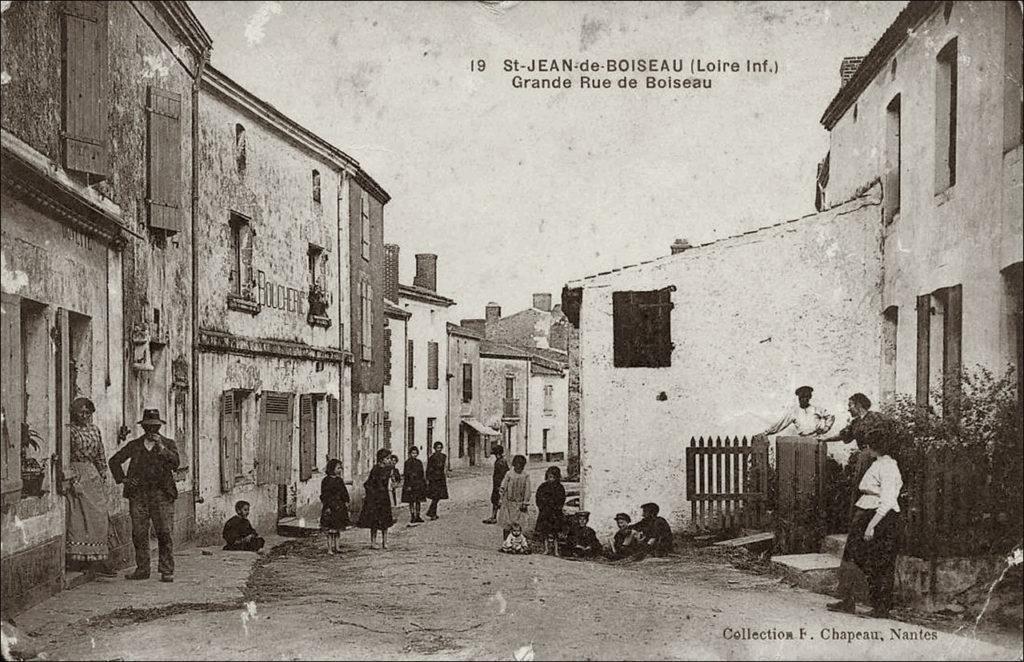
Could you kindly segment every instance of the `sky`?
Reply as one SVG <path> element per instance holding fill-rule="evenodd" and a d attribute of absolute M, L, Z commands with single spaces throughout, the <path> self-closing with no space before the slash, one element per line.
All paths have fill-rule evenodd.
<path fill-rule="evenodd" d="M 353 157 L 392 195 L 385 209 L 385 241 L 401 245 L 401 282 L 412 283 L 416 253 L 438 254 L 438 292 L 458 301 L 452 318 L 482 317 L 486 302 L 497 301 L 506 315 L 530 306 L 533 292 L 551 292 L 557 301 L 565 282 L 665 254 L 676 237 L 698 244 L 813 212 L 816 164 L 828 150 L 828 136 L 818 120 L 839 87 L 839 64 L 845 55 L 865 55 L 906 3 L 870 2 L 743 3 L 497 2 L 229 2 L 194 0 L 188 2 L 213 39 L 212 65 Z M 682 59 L 688 70 L 693 60 L 777 63 L 777 73 L 699 73 L 712 80 L 712 89 L 645 89 L 646 73 L 626 74 L 639 80 L 638 89 L 618 89 L 619 73 L 522 73 L 527 78 L 568 76 L 572 89 L 517 89 L 502 62 L 554 58 L 605 62 L 609 59 Z M 612 89 L 580 89 L 580 76 L 612 79 Z M 471 70 L 477 59 L 486 62 L 484 71 Z M 689 71 L 659 77 L 691 78 Z"/>

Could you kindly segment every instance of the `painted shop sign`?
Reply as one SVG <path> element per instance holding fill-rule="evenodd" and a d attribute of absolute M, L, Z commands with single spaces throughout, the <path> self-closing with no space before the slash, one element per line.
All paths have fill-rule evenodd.
<path fill-rule="evenodd" d="M 257 299 L 262 306 L 276 309 L 295 314 L 303 315 L 307 313 L 308 291 L 289 287 L 281 283 L 267 279 L 264 271 L 258 270 L 256 274 Z M 329 306 L 332 302 L 332 294 L 327 294 Z"/>

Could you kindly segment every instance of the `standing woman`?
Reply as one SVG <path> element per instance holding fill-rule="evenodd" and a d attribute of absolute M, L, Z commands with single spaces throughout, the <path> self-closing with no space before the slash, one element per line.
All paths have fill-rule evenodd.
<path fill-rule="evenodd" d="M 426 471 L 427 495 L 431 502 L 426 515 L 432 520 L 438 519 L 437 512 L 438 501 L 449 499 L 446 480 L 446 472 L 447 458 L 443 451 L 444 446 L 442 442 L 435 442 L 433 446 L 434 452 L 428 459 Z"/>
<path fill-rule="evenodd" d="M 88 563 L 92 573 L 107 576 L 114 576 L 107 566 L 109 558 L 108 537 L 108 514 L 106 489 L 107 463 L 100 430 L 93 422 L 94 404 L 88 398 L 78 397 L 71 403 L 70 448 L 72 475 L 71 488 L 67 497 L 68 510 L 67 533 L 67 556 L 69 560 Z"/>
<path fill-rule="evenodd" d="M 381 532 L 381 549 L 386 549 L 387 531 L 394 523 L 389 492 L 389 482 L 392 468 L 389 449 L 379 449 L 376 455 L 376 463 L 364 485 L 365 495 L 358 522 L 358 527 L 370 529 L 371 549 L 376 549 L 376 539 L 377 531 Z"/>
<path fill-rule="evenodd" d="M 882 428 L 874 428 L 865 433 L 861 452 L 868 454 L 868 461 L 874 460 L 866 470 L 859 484 L 860 497 L 855 504 L 842 561 L 855 565 L 868 579 L 872 605 L 871 617 L 886 617 L 892 607 L 895 566 L 898 549 L 899 508 L 898 497 L 903 484 L 901 473 L 896 461 L 890 456 L 892 441 Z M 827 606 L 828 610 L 853 613 L 857 610 L 853 582 L 848 577 L 840 581 L 839 592 L 842 599 Z"/>
<path fill-rule="evenodd" d="M 502 528 L 502 541 L 506 539 L 514 523 L 525 529 L 528 516 L 528 511 L 532 490 L 529 476 L 524 470 L 527 463 L 526 457 L 522 455 L 515 455 L 512 460 L 512 470 L 505 473 L 498 490 L 500 506 L 498 512 L 498 521 Z"/>
<path fill-rule="evenodd" d="M 559 556 L 558 545 L 558 536 L 562 533 L 564 525 L 563 507 L 566 499 L 565 489 L 561 482 L 561 472 L 557 466 L 550 466 L 545 473 L 545 481 L 539 486 L 535 496 L 538 510 L 538 516 L 535 528 L 536 534 L 544 538 L 544 553 L 549 554 L 549 544 L 555 556 Z"/>
<path fill-rule="evenodd" d="M 423 521 L 420 515 L 421 505 L 426 493 L 426 483 L 423 463 L 418 457 L 419 452 L 417 447 L 413 446 L 409 448 L 409 456 L 404 465 L 404 479 L 401 498 L 403 503 L 408 503 L 410 512 L 410 522 L 408 526 L 413 526 Z"/>

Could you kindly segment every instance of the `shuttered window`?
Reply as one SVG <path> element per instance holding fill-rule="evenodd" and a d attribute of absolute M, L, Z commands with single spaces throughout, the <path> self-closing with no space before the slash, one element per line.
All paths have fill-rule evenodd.
<path fill-rule="evenodd" d="M 392 330 L 386 326 L 384 329 L 384 385 L 387 386 L 391 384 L 392 374 L 392 368 L 391 364 L 392 354 Z"/>
<path fill-rule="evenodd" d="M 439 345 L 435 342 L 427 342 L 428 360 L 427 388 L 431 390 L 437 390 L 439 387 L 439 380 L 438 376 L 439 368 Z"/>
<path fill-rule="evenodd" d="M 371 232 L 370 213 L 369 196 L 365 191 L 361 191 L 360 209 L 361 225 L 361 255 L 363 259 L 369 261 L 371 257 L 370 249 L 371 243 Z"/>
<path fill-rule="evenodd" d="M 943 332 L 943 378 L 942 382 L 943 398 L 943 417 L 955 422 L 960 418 L 962 350 L 962 285 L 956 285 L 942 290 L 940 295 L 944 301 Z"/>
<path fill-rule="evenodd" d="M 361 357 L 363 361 L 372 361 L 372 343 L 373 311 L 372 298 L 373 294 L 372 287 L 367 280 L 362 280 L 360 285 L 361 295 L 361 312 L 362 316 L 361 325 Z"/>
<path fill-rule="evenodd" d="M 390 412 L 385 411 L 383 414 L 383 447 L 387 449 L 392 449 L 392 432 L 391 427 Z"/>
<path fill-rule="evenodd" d="M 311 478 L 315 467 L 316 435 L 316 411 L 314 397 L 309 394 L 302 394 L 299 399 L 299 481 L 306 481 Z"/>
<path fill-rule="evenodd" d="M 414 388 L 414 378 L 415 372 L 414 367 L 415 363 L 414 358 L 414 345 L 411 339 L 407 340 L 406 351 L 406 384 L 407 388 Z"/>
<path fill-rule="evenodd" d="M 329 394 L 327 398 L 328 406 L 328 449 L 327 460 L 333 459 L 341 457 L 340 437 L 339 433 L 340 429 L 340 406 L 339 399 Z"/>
<path fill-rule="evenodd" d="M 406 446 L 410 448 L 415 444 L 415 418 L 411 416 L 407 418 L 406 441 Z"/>
<path fill-rule="evenodd" d="M 151 228 L 162 230 L 170 235 L 181 230 L 181 129 L 180 125 L 181 107 L 181 98 L 179 94 L 150 86 L 147 110 L 148 118 L 148 143 L 147 148 L 149 224 Z"/>
<path fill-rule="evenodd" d="M 431 417 L 427 418 L 426 429 L 426 446 L 428 450 L 432 448 L 434 440 L 434 433 L 436 422 L 436 418 Z"/>
<path fill-rule="evenodd" d="M 238 391 L 228 390 L 221 394 L 221 405 L 220 426 L 221 488 L 222 492 L 229 492 L 244 475 L 242 460 L 242 425 L 241 420 L 242 396 Z"/>
<path fill-rule="evenodd" d="M 3 421 L 0 443 L 0 455 L 2 498 L 4 505 L 20 499 L 21 481 L 21 439 L 23 416 L 25 383 L 22 371 L 23 363 L 21 341 L 21 297 L 4 292 L 0 294 L 0 379 L 2 383 L 0 398 L 2 403 Z"/>
<path fill-rule="evenodd" d="M 618 367 L 670 367 L 673 344 L 671 338 L 671 293 L 675 288 L 671 286 L 660 290 L 613 292 L 613 366 Z"/>
<path fill-rule="evenodd" d="M 473 368 L 472 364 L 467 363 L 463 365 L 463 373 L 462 378 L 463 382 L 462 401 L 465 403 L 471 402 L 473 397 Z"/>
<path fill-rule="evenodd" d="M 930 358 L 931 295 L 925 294 L 917 297 L 916 312 L 917 316 L 916 381 L 916 404 L 921 407 L 927 407 L 929 398 Z"/>
<path fill-rule="evenodd" d="M 107 2 L 74 1 L 58 3 L 61 14 L 61 25 L 63 84 L 62 125 L 62 148 L 65 169 L 102 177 L 108 174 L 107 136 L 108 132 L 108 64 L 107 59 L 108 39 Z"/>
<path fill-rule="evenodd" d="M 260 423 L 257 459 L 257 484 L 272 484 L 287 485 L 291 480 L 294 394 L 264 391 L 260 400 Z"/>

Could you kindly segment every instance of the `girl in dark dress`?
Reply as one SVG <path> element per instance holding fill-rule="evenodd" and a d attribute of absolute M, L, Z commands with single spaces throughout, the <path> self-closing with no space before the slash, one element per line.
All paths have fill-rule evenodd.
<path fill-rule="evenodd" d="M 328 554 L 334 554 L 340 551 L 338 544 L 340 531 L 346 528 L 350 524 L 348 506 L 350 498 L 342 476 L 342 462 L 337 459 L 331 459 L 328 463 L 326 469 L 326 475 L 322 481 L 320 499 L 322 503 L 322 509 L 320 521 L 321 529 L 326 532 L 328 537 L 327 548 Z"/>
<path fill-rule="evenodd" d="M 371 470 L 370 474 L 364 485 L 365 494 L 363 506 L 358 521 L 358 527 L 370 529 L 371 549 L 376 549 L 376 536 L 378 529 L 381 533 L 381 549 L 386 549 L 387 529 L 394 524 L 389 491 L 389 482 L 392 467 L 389 449 L 379 449 L 376 456 L 377 463 Z"/>
<path fill-rule="evenodd" d="M 410 516 L 409 527 L 424 522 L 420 516 L 421 504 L 426 495 L 426 482 L 423 463 L 418 457 L 419 452 L 417 447 L 413 446 L 409 450 L 409 456 L 404 465 L 404 479 L 401 496 L 401 502 L 409 504 Z"/>
<path fill-rule="evenodd" d="M 560 469 L 556 466 L 552 466 L 545 472 L 545 482 L 539 486 L 535 496 L 538 512 L 535 533 L 544 538 L 544 553 L 549 555 L 549 544 L 555 556 L 559 555 L 557 538 L 562 532 L 564 527 L 563 508 L 566 498 L 565 490 L 561 482 L 561 476 Z"/>
<path fill-rule="evenodd" d="M 426 515 L 432 520 L 438 519 L 437 512 L 438 502 L 449 498 L 446 481 L 446 468 L 447 460 L 446 456 L 442 451 L 444 447 L 443 442 L 435 442 L 434 447 L 434 453 L 429 457 L 426 470 L 427 490 L 427 496 L 431 501 Z"/>

